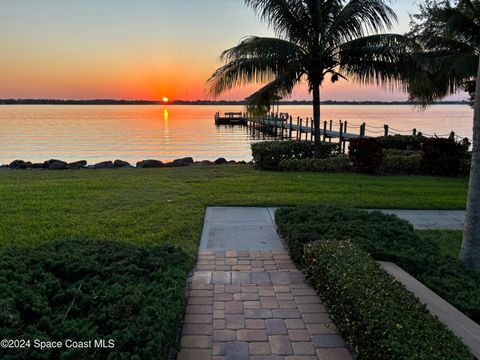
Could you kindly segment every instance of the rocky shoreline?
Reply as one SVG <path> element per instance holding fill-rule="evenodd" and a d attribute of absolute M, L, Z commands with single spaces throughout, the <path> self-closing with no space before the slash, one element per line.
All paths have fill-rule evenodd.
<path fill-rule="evenodd" d="M 54 159 L 48 160 L 42 163 L 33 163 L 29 161 L 19 160 L 12 161 L 10 164 L 0 166 L 0 169 L 25 170 L 31 170 L 35 169 L 40 170 L 66 170 L 71 169 L 75 170 L 86 169 L 111 169 L 134 168 L 161 168 L 195 166 L 205 166 L 231 164 L 247 164 L 247 161 L 236 161 L 234 160 L 228 161 L 224 158 L 219 158 L 214 161 L 204 160 L 200 161 L 196 161 L 191 157 L 186 157 L 184 158 L 176 159 L 170 162 L 163 162 L 159 160 L 150 159 L 137 162 L 135 166 L 126 161 L 120 160 L 100 162 L 89 166 L 87 160 L 82 160 L 68 163 L 70 162 Z"/>

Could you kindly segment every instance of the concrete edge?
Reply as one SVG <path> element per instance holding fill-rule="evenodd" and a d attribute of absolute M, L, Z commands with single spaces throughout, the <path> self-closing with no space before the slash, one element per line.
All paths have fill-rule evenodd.
<path fill-rule="evenodd" d="M 457 336 L 462 340 L 476 358 L 480 360 L 480 325 L 476 323 L 445 300 L 432 291 L 397 265 L 390 262 L 383 262 L 379 261 L 379 263 L 385 271 L 391 275 L 419 298 L 421 302 L 425 304 L 430 312 L 437 317 Z"/>

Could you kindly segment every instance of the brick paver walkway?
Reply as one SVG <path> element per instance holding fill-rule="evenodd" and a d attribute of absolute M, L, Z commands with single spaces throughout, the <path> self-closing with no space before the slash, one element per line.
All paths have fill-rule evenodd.
<path fill-rule="evenodd" d="M 293 360 L 314 359 L 337 360 L 352 359 L 350 354 L 316 293 L 305 281 L 302 273 L 298 271 L 285 250 L 274 250 L 272 251 L 245 251 L 201 252 L 191 283 L 181 339 L 181 349 L 177 360 L 225 359 L 230 360 L 255 359 L 289 359 Z"/>

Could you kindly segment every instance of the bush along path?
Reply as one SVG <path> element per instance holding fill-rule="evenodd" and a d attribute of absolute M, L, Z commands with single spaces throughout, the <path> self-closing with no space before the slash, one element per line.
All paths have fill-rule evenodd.
<path fill-rule="evenodd" d="M 351 355 L 317 294 L 306 282 L 302 273 L 297 270 L 286 250 L 277 250 L 283 246 L 277 235 L 275 246 L 271 238 L 262 241 L 262 229 L 275 227 L 267 208 L 260 214 L 258 209 L 215 208 L 216 213 L 212 213 L 212 209 L 207 209 L 207 219 L 211 219 L 212 225 L 206 222 L 196 269 L 192 276 L 181 340 L 181 349 L 178 355 L 178 360 L 193 359 L 263 359 L 267 358 L 302 359 L 351 359 Z M 271 244 L 276 250 L 267 250 L 260 244 L 261 250 L 235 250 L 242 247 L 265 243 Z M 209 239 L 220 232 L 224 235 L 224 241 Z M 246 237 L 259 229 L 257 236 Z M 222 245 L 234 248 L 220 250 Z"/>
<path fill-rule="evenodd" d="M 352 343 L 359 358 L 374 359 L 396 359 L 405 358 L 428 359 L 471 359 L 470 351 L 458 338 L 428 312 L 418 299 L 378 266 L 374 259 L 394 262 L 478 323 L 480 304 L 480 274 L 465 269 L 458 260 L 445 257 L 434 243 L 418 236 L 410 224 L 391 215 L 327 206 L 294 207 L 277 210 L 275 215 L 280 231 L 284 235 L 291 254 L 296 263 L 301 265 L 308 279 L 321 296 L 342 335 Z"/>

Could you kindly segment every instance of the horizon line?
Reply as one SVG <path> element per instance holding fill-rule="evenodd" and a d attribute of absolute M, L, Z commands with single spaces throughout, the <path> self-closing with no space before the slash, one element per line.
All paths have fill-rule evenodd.
<path fill-rule="evenodd" d="M 81 99 L 36 98 L 0 98 L 0 105 L 78 105 L 131 105 L 186 105 L 190 104 L 197 105 L 244 105 L 248 102 L 244 100 L 210 100 L 202 99 L 190 100 L 176 99 L 165 102 L 161 100 L 129 99 L 113 99 L 103 98 Z M 401 100 L 394 100 L 390 101 L 380 100 L 323 100 L 320 104 L 401 104 L 416 105 L 417 103 Z M 284 100 L 277 103 L 280 105 L 308 105 L 312 104 L 312 100 Z M 433 103 L 432 105 L 439 104 L 469 104 L 468 100 L 445 100 Z"/>

